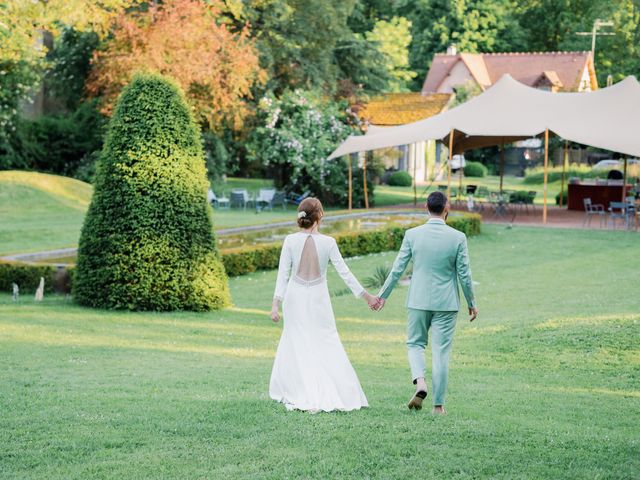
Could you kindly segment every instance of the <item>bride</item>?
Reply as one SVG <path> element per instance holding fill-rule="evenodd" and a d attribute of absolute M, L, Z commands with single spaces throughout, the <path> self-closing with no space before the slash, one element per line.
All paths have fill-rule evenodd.
<path fill-rule="evenodd" d="M 282 301 L 284 325 L 272 371 L 269 392 L 271 398 L 283 403 L 289 411 L 295 409 L 313 412 L 338 410 L 348 411 L 368 406 L 367 400 L 338 335 L 328 290 L 326 276 L 327 265 L 330 261 L 356 297 L 364 298 L 372 309 L 376 304 L 376 298 L 367 293 L 350 271 L 343 259 L 334 238 L 319 233 L 319 227 L 323 214 L 322 204 L 317 198 L 307 198 L 298 206 L 298 223 L 300 231 L 286 237 L 282 248 L 271 315 L 273 322 L 279 322 L 279 308 Z"/>

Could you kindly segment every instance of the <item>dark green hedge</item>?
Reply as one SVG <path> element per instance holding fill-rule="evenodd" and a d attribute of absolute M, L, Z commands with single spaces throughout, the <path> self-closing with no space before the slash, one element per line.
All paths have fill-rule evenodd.
<path fill-rule="evenodd" d="M 406 229 L 416 226 L 417 224 L 402 227 L 394 226 L 382 230 L 354 232 L 334 236 L 343 256 L 350 257 L 395 250 L 399 249 Z M 277 268 L 279 260 L 281 244 L 252 247 L 244 247 L 222 251 L 222 259 L 228 276 L 236 276 L 254 272 L 258 270 L 268 270 Z M 481 217 L 476 214 L 466 214 L 462 216 L 450 217 L 446 222 L 452 227 L 463 232 L 468 236 L 479 235 L 481 228 Z"/>
<path fill-rule="evenodd" d="M 12 284 L 15 283 L 19 286 L 21 294 L 33 294 L 39 285 L 40 278 L 44 278 L 45 282 L 45 292 L 70 293 L 71 289 L 71 282 L 72 268 L 66 268 L 60 269 L 50 265 L 42 265 L 24 264 L 12 262 L 0 262 L 0 292 L 12 293 Z"/>
<path fill-rule="evenodd" d="M 464 170 L 464 175 L 467 177 L 484 177 L 488 174 L 488 170 L 486 166 L 480 162 L 472 161 L 467 161 Z"/>
<path fill-rule="evenodd" d="M 221 308 L 231 303 L 227 279 L 215 245 L 210 208 L 206 198 L 208 184 L 200 132 L 182 92 L 176 84 L 157 74 L 142 74 L 134 77 L 132 83 L 123 90 L 109 124 L 109 128 L 96 173 L 94 193 L 81 233 L 74 290 L 75 299 L 82 305 L 94 307 L 137 310 L 192 310 L 199 311 Z"/>
<path fill-rule="evenodd" d="M 388 185 L 393 186 L 399 186 L 408 187 L 413 185 L 413 180 L 410 174 L 405 171 L 396 171 L 389 177 L 388 181 Z"/>

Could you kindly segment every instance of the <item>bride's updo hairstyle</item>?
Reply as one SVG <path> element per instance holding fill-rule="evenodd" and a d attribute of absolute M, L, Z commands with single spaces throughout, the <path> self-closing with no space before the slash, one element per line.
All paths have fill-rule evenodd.
<path fill-rule="evenodd" d="M 299 227 L 305 229 L 311 228 L 315 223 L 321 219 L 324 213 L 322 205 L 319 199 L 310 197 L 303 200 L 298 207 L 298 215 L 297 222 Z"/>

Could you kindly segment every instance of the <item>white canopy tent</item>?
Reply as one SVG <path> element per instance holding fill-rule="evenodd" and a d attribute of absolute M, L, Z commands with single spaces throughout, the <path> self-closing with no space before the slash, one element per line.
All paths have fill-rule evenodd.
<path fill-rule="evenodd" d="M 449 144 L 450 156 L 474 148 L 502 144 L 541 135 L 545 135 L 545 170 L 548 163 L 548 137 L 551 132 L 569 141 L 584 144 L 633 156 L 640 156 L 640 85 L 635 77 L 631 76 L 610 87 L 587 93 L 553 93 L 528 87 L 505 75 L 496 84 L 480 95 L 455 108 L 424 120 L 396 127 L 378 129 L 364 136 L 351 136 L 330 155 L 329 159 L 352 153 L 402 145 L 432 139 Z M 545 174 L 545 203 L 543 218 L 546 223 L 546 178 Z"/>

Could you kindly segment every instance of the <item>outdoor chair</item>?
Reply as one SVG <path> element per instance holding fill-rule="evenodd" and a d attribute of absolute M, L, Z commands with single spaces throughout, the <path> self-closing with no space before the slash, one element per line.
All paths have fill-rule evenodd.
<path fill-rule="evenodd" d="M 272 204 L 276 191 L 275 189 L 260 189 L 258 195 L 256 199 L 256 210 L 259 211 L 265 209 L 272 210 L 273 202 Z"/>
<path fill-rule="evenodd" d="M 226 195 L 225 197 L 224 191 L 220 192 L 220 196 L 217 196 L 217 206 L 221 209 L 229 209 L 230 207 L 230 200 Z"/>
<path fill-rule="evenodd" d="M 295 193 L 291 192 L 289 193 L 287 197 L 287 201 L 296 205 L 298 205 L 306 198 L 310 196 L 310 192 L 306 190 L 303 194 L 299 195 Z"/>
<path fill-rule="evenodd" d="M 612 228 L 615 230 L 616 220 L 619 219 L 625 222 L 625 226 L 628 228 L 630 223 L 629 222 L 628 206 L 626 202 L 610 202 L 609 209 L 609 218 L 611 221 Z"/>
<path fill-rule="evenodd" d="M 600 219 L 600 226 L 602 227 L 604 221 L 606 221 L 605 214 L 604 206 L 600 204 L 592 204 L 591 198 L 584 198 L 583 203 L 585 211 L 585 216 L 583 222 L 583 226 L 589 226 L 593 216 L 597 215 Z"/>
<path fill-rule="evenodd" d="M 222 194 L 219 198 L 213 190 L 209 189 L 207 195 L 208 202 L 212 205 L 213 208 L 221 208 L 219 209 L 229 208 L 229 199 Z"/>
<path fill-rule="evenodd" d="M 230 206 L 233 208 L 241 208 L 246 210 L 246 207 L 248 203 L 248 192 L 245 190 L 235 189 L 230 192 Z"/>
<path fill-rule="evenodd" d="M 209 203 L 210 204 L 215 208 L 217 208 L 218 205 L 218 201 L 216 196 L 214 192 L 210 189 L 208 189 L 207 195 L 207 199 Z"/>
<path fill-rule="evenodd" d="M 283 209 L 286 209 L 286 202 L 287 204 L 285 192 L 280 191 L 276 191 L 274 195 L 271 203 L 272 207 L 277 206 L 282 206 Z"/>

